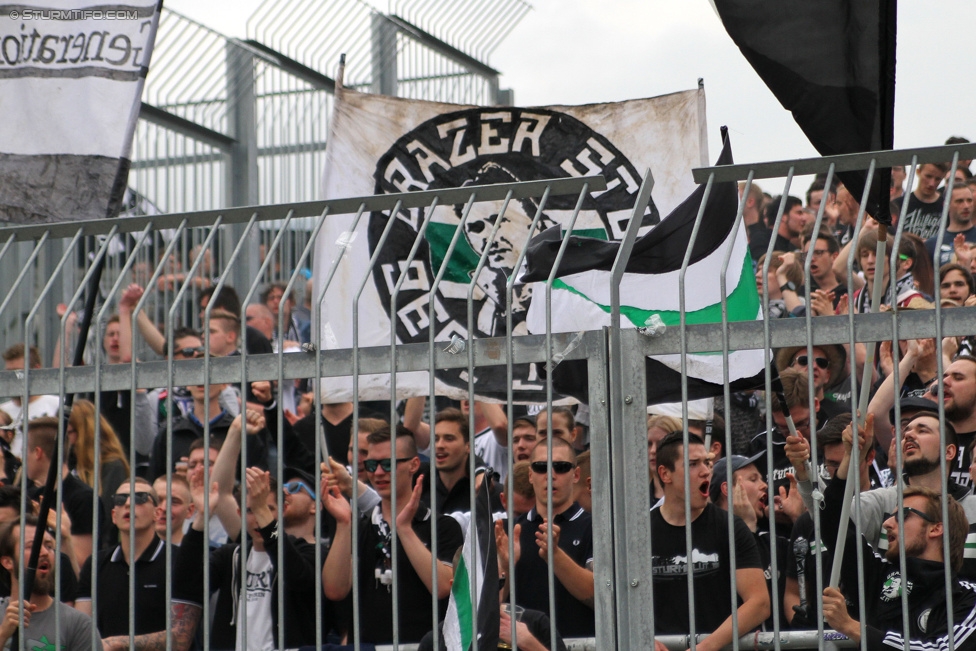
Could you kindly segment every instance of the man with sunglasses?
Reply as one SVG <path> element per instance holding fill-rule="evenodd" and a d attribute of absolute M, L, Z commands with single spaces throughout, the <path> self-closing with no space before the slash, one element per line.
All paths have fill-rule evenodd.
<path fill-rule="evenodd" d="M 393 589 L 398 591 L 399 642 L 418 642 L 431 628 L 433 613 L 431 595 L 435 594 L 440 599 L 438 617 L 445 615 L 453 574 L 451 565 L 455 552 L 463 543 L 463 534 L 457 522 L 449 516 L 439 515 L 437 519 L 437 581 L 435 585 L 432 573 L 431 537 L 434 525 L 430 510 L 421 500 L 422 483 L 413 476 L 421 467 L 413 434 L 401 425 L 396 425 L 395 436 L 387 426 L 368 436 L 368 457 L 363 463 L 371 484 L 382 500 L 379 505 L 360 515 L 358 523 L 353 523 L 350 504 L 335 485 L 330 488 L 327 476 L 323 475 L 321 490 L 323 505 L 337 522 L 333 544 L 322 570 L 322 579 L 326 597 L 334 601 L 341 601 L 349 595 L 354 580 L 359 582 L 360 641 L 377 644 L 390 643 L 393 638 Z M 359 575 L 352 575 L 352 526 L 359 527 L 358 545 Z M 395 549 L 397 556 L 397 576 L 393 576 L 392 557 Z M 395 525 L 396 547 L 391 536 Z M 396 495 L 396 511 L 392 503 Z M 396 467 L 395 484 L 392 473 Z"/>
<path fill-rule="evenodd" d="M 155 520 L 163 510 L 159 505 L 159 498 L 151 484 L 140 476 L 119 485 L 113 497 L 112 521 L 119 530 L 120 544 L 97 552 L 97 575 L 92 577 L 93 557 L 88 559 L 81 571 L 76 608 L 85 614 L 92 615 L 93 586 L 97 587 L 97 612 L 93 616 L 102 637 L 129 636 L 129 573 L 135 568 L 135 592 L 130 594 L 135 604 L 135 634 L 143 634 L 163 630 L 170 624 L 165 596 L 166 585 L 171 579 L 166 570 L 166 545 L 155 532 Z M 130 545 L 135 540 L 135 559 L 133 563 Z M 175 547 L 171 547 L 175 556 Z"/>
<path fill-rule="evenodd" d="M 938 413 L 930 411 L 920 411 L 913 416 L 904 429 L 902 437 L 902 470 L 907 485 L 926 488 L 938 493 L 946 493 L 962 506 L 968 522 L 967 543 L 976 544 L 976 497 L 969 489 L 958 484 L 950 478 L 943 484 L 941 470 L 941 458 L 945 456 L 946 466 L 950 469 L 959 450 L 954 427 L 947 422 L 941 436 Z M 897 486 L 862 491 L 859 496 L 861 530 L 865 540 L 880 554 L 886 553 L 890 546 L 886 524 L 891 515 L 897 511 L 898 503 Z M 976 558 L 966 558 L 959 573 L 962 578 L 976 581 Z M 802 479 L 802 474 L 798 474 L 798 479 Z"/>
<path fill-rule="evenodd" d="M 576 452 L 570 442 L 554 436 L 552 440 L 552 502 L 548 503 L 549 470 L 547 441 L 543 440 L 536 444 L 531 454 L 529 479 L 535 494 L 535 507 L 518 519 L 512 531 L 515 537 L 514 576 L 518 606 L 546 613 L 563 637 L 590 637 L 595 636 L 592 528 L 592 517 L 573 499 L 574 489 L 580 478 Z M 500 576 L 509 573 L 507 522 L 498 519 L 494 524 Z M 552 571 L 555 576 L 555 615 L 551 614 L 548 585 L 549 561 L 547 532 L 551 522 L 554 546 Z"/>
<path fill-rule="evenodd" d="M 311 544 L 315 544 L 315 525 L 318 502 L 315 497 L 314 478 L 308 473 L 298 468 L 288 467 L 283 470 L 283 520 L 286 533 Z M 323 535 L 327 537 L 328 531 L 323 526 Z M 327 548 L 323 551 L 327 554 Z"/>
<path fill-rule="evenodd" d="M 907 486 L 902 501 L 884 523 L 889 545 L 883 558 L 873 552 L 866 540 L 858 541 L 853 523 L 848 528 L 840 579 L 844 586 L 863 585 L 866 611 L 863 615 L 868 649 L 892 648 L 946 648 L 949 643 L 946 569 L 950 572 L 954 648 L 963 651 L 976 649 L 976 585 L 959 579 L 968 527 L 963 507 L 954 500 L 947 500 L 948 522 L 943 521 L 942 493 L 927 487 Z M 833 481 L 825 488 L 821 520 L 821 535 L 832 548 L 838 536 L 846 484 L 852 458 L 853 426 L 844 431 L 845 454 Z M 827 587 L 824 591 L 823 615 L 828 625 L 857 643 L 861 643 L 861 625 L 848 613 L 845 597 L 837 588 Z M 859 452 L 862 456 L 870 449 L 874 418 L 869 413 L 865 427 L 858 428 Z M 908 619 L 903 621 L 903 596 L 907 592 Z M 863 565 L 858 559 L 856 544 L 863 546 Z M 948 535 L 949 559 L 944 557 L 944 543 Z M 907 574 L 902 577 L 900 565 L 903 558 Z M 904 640 L 904 628 L 907 623 L 910 640 Z"/>
<path fill-rule="evenodd" d="M 813 366 L 814 395 L 817 402 L 817 421 L 821 425 L 834 416 L 844 412 L 850 413 L 849 401 L 835 400 L 828 398 L 826 392 L 827 387 L 835 387 L 849 378 L 846 365 L 847 359 L 846 351 L 842 345 L 814 345 L 812 358 L 806 346 L 794 346 L 781 348 L 776 352 L 775 363 L 780 373 L 790 368 L 798 370 L 808 377 L 809 367 Z M 849 397 L 849 382 L 846 393 Z M 832 396 L 837 392 L 831 392 Z"/>

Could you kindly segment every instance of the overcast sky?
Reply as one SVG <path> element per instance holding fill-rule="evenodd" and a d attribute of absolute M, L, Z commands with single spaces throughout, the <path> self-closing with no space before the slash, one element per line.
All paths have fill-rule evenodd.
<path fill-rule="evenodd" d="M 707 0 L 532 0 L 533 8 L 492 55 L 490 63 L 502 72 L 501 85 L 514 90 L 516 105 L 592 103 L 654 96 L 696 87 L 699 76 L 705 80 L 711 158 L 719 153 L 719 126 L 729 126 L 736 162 L 751 162 L 815 156 L 815 152 L 790 115 L 778 104 L 729 38 Z M 896 89 L 895 146 L 901 148 L 942 144 L 950 134 L 976 139 L 974 70 L 972 54 L 976 9 L 974 0 L 903 0 L 899 5 L 898 63 Z M 231 36 L 245 36 L 245 20 L 260 4 L 256 0 L 168 0 L 165 5 Z M 799 180 L 793 194 L 803 194 L 809 182 Z"/>

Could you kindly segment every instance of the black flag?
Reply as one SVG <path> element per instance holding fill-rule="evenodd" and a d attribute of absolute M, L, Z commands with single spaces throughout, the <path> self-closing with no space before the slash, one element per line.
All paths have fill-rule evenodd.
<path fill-rule="evenodd" d="M 893 148 L 896 10 L 896 0 L 776 0 L 713 0 L 726 29 L 745 57 L 784 107 L 792 112 L 795 120 L 819 153 L 825 156 Z M 866 210 L 882 223 L 890 224 L 889 205 L 890 169 L 883 169 L 875 176 Z M 852 195 L 859 200 L 864 190 L 866 171 L 837 173 Z"/>

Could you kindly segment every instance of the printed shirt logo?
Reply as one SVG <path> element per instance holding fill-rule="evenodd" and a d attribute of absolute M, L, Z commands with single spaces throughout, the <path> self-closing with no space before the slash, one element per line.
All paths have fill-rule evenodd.
<path fill-rule="evenodd" d="M 675 555 L 670 557 L 663 557 L 653 556 L 652 561 L 652 574 L 659 576 L 687 576 L 688 557 L 683 555 Z M 697 549 L 692 549 L 692 570 L 696 576 L 715 572 L 721 570 L 718 552 L 706 555 Z"/>
<path fill-rule="evenodd" d="M 438 115 L 403 136 L 377 161 L 375 194 L 603 174 L 607 180 L 608 190 L 592 193 L 584 202 L 573 233 L 610 241 L 622 238 L 639 187 L 640 173 L 614 144 L 573 116 L 552 110 L 490 107 L 469 109 Z M 507 284 L 523 246 L 532 236 L 558 224 L 567 225 L 577 201 L 575 196 L 549 198 L 534 234 L 528 231 L 539 207 L 537 199 L 512 200 L 502 216 L 502 201 L 474 203 L 450 259 L 446 254 L 464 213 L 464 204 L 437 206 L 416 257 L 408 267 L 407 258 L 429 208 L 405 209 L 393 217 L 388 211 L 371 213 L 368 232 L 370 253 L 375 254 L 377 244 L 391 217 L 396 219 L 374 269 L 374 284 L 403 343 L 427 343 L 432 323 L 437 341 L 506 335 Z M 534 364 L 515 368 L 514 390 L 518 400 L 545 401 L 544 385 Z M 525 321 L 531 298 L 531 286 L 516 286 L 513 293 L 512 322 L 513 334 L 527 334 Z M 474 333 L 468 333 L 467 288 L 487 246 L 486 265 L 474 283 Z M 507 387 L 505 366 L 478 368 L 479 378 L 485 386 Z M 456 369 L 438 371 L 438 378 L 454 387 L 467 388 L 467 371 Z M 651 227 L 661 220 L 653 201 L 645 212 L 642 227 Z M 407 274 L 394 308 L 389 301 L 395 285 L 403 273 Z M 432 304 L 430 293 L 435 278 L 445 264 L 444 276 Z M 500 218 L 502 222 L 494 238 L 489 235 Z"/>
<path fill-rule="evenodd" d="M 54 642 L 48 640 L 46 636 L 42 636 L 40 640 L 28 639 L 25 643 L 25 648 L 30 649 L 30 651 L 58 651 L 59 647 L 55 646 Z M 63 651 L 66 647 L 63 643 L 60 648 Z"/>
<path fill-rule="evenodd" d="M 894 600 L 900 598 L 901 592 L 902 578 L 898 572 L 894 572 L 889 574 L 882 587 L 881 598 L 884 602 L 889 602 Z M 912 581 L 906 581 L 906 593 L 910 594 L 913 586 Z"/>

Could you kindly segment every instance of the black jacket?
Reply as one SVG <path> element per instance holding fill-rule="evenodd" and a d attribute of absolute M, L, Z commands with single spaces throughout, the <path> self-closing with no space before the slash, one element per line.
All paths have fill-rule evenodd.
<path fill-rule="evenodd" d="M 860 569 L 864 574 L 867 648 L 877 650 L 904 647 L 902 609 L 903 582 L 898 563 L 892 563 L 877 555 L 862 536 L 863 565 Z M 943 563 L 909 556 L 906 560 L 908 583 L 909 632 L 912 648 L 948 648 L 947 604 Z M 960 581 L 956 576 L 951 578 L 955 650 L 972 651 L 976 648 L 976 585 Z M 821 522 L 822 536 L 832 547 L 837 539 L 846 480 L 835 479 L 826 487 Z M 844 585 L 857 585 L 859 569 L 854 545 L 858 543 L 852 521 L 848 527 L 841 576 Z"/>
<path fill-rule="evenodd" d="M 272 587 L 272 615 L 276 645 L 280 647 L 279 632 L 284 629 L 284 647 L 291 648 L 315 644 L 315 594 L 321 569 L 315 565 L 315 545 L 287 534 L 279 539 L 276 520 L 260 531 L 275 571 Z M 239 598 L 241 589 L 240 571 L 242 546 L 233 542 L 211 551 L 209 565 L 211 593 L 220 591 L 212 616 L 211 647 L 216 650 L 234 650 L 236 642 Z M 203 604 L 203 574 L 202 561 L 205 544 L 204 533 L 191 528 L 184 537 L 177 556 L 173 593 L 174 599 L 199 605 Z M 278 540 L 283 540 L 285 570 L 283 578 L 286 620 L 283 626 L 278 623 L 278 579 L 282 574 L 278 565 Z M 323 635 L 333 626 L 332 604 L 323 596 Z M 324 561 L 326 554 L 324 549 L 321 557 Z"/>

